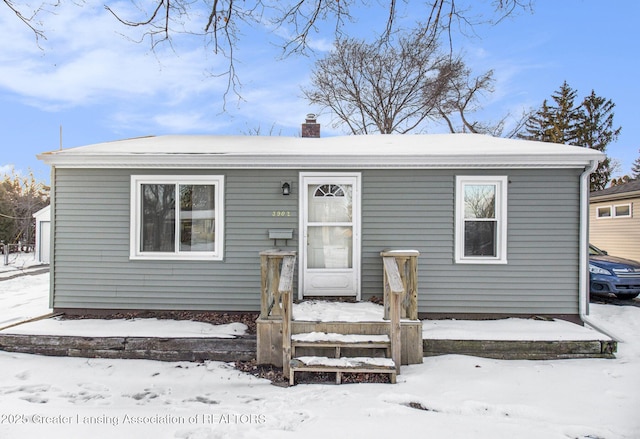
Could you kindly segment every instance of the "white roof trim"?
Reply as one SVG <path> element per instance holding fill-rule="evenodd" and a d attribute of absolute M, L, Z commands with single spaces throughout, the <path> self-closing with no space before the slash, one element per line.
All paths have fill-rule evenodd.
<path fill-rule="evenodd" d="M 45 206 L 45 207 L 34 213 L 33 213 L 32 217 L 36 219 L 36 220 L 45 221 L 50 221 L 50 213 L 51 205 L 50 205 Z"/>
<path fill-rule="evenodd" d="M 521 167 L 583 167 L 595 160 L 604 160 L 604 154 L 594 150 L 573 146 L 493 137 L 475 134 L 435 134 L 431 135 L 379 135 L 314 138 L 242 136 L 175 135 L 130 139 L 44 153 L 37 157 L 54 167 L 79 168 L 174 168 L 188 169 L 275 168 L 315 169 L 326 168 L 336 169 L 353 168 L 452 168 Z"/>

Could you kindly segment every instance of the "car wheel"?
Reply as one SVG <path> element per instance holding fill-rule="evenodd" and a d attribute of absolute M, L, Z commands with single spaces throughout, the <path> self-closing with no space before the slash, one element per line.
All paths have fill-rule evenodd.
<path fill-rule="evenodd" d="M 636 298 L 640 293 L 616 293 L 615 296 L 619 299 L 626 300 L 630 300 Z"/>

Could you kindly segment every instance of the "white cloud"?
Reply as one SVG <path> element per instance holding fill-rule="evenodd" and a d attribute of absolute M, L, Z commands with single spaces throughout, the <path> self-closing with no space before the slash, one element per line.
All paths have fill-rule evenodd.
<path fill-rule="evenodd" d="M 15 166 L 12 164 L 8 164 L 4 165 L 0 165 L 0 175 L 8 175 L 12 173 L 15 169 Z"/>
<path fill-rule="evenodd" d="M 171 44 L 161 44 L 152 52 L 147 41 L 136 43 L 117 32 L 139 32 L 119 25 L 114 17 L 101 7 L 88 5 L 81 7 L 62 4 L 55 15 L 46 16 L 47 40 L 43 42 L 43 51 L 37 48 L 29 31 L 6 18 L 0 17 L 0 26 L 7 24 L 17 32 L 16 43 L 9 47 L 0 47 L 0 87 L 24 104 L 49 112 L 65 111 L 71 109 L 101 107 L 102 125 L 108 126 L 112 132 L 128 136 L 133 132 L 150 134 L 172 132 L 237 132 L 242 123 L 272 124 L 296 129 L 310 109 L 301 101 L 299 84 L 305 81 L 312 59 L 293 56 L 278 60 L 278 48 L 255 36 L 267 37 L 269 31 L 259 26 L 243 38 L 235 53 L 235 67 L 241 82 L 240 99 L 231 92 L 226 97 L 226 112 L 223 113 L 224 95 L 228 85 L 226 76 L 217 77 L 210 73 L 224 72 L 228 66 L 228 58 L 209 52 L 202 37 L 177 34 Z M 114 7 L 128 17 L 133 4 L 125 2 Z M 327 43 L 322 40 L 313 40 L 318 48 Z"/>
<path fill-rule="evenodd" d="M 205 93 L 219 95 L 226 83 L 222 80 L 205 76 L 203 71 L 227 61 L 208 58 L 199 38 L 194 38 L 192 47 L 173 52 L 168 45 L 158 47 L 157 52 L 151 53 L 148 42 L 134 43 L 113 30 L 119 28 L 116 20 L 103 9 L 99 12 L 90 6 L 82 7 L 61 6 L 58 14 L 47 17 L 47 41 L 43 41 L 44 51 L 35 57 L 33 36 L 28 29 L 17 30 L 16 43 L 0 49 L 0 87 L 22 96 L 30 105 L 51 110 L 61 108 L 86 105 L 106 101 L 159 97 L 169 103 L 178 103 L 194 95 Z M 16 24 L 5 18 L 0 18 L 0 25 L 10 24 L 13 29 Z M 178 37 L 175 44 L 183 44 Z"/>
<path fill-rule="evenodd" d="M 309 47 L 315 51 L 324 52 L 330 52 L 334 47 L 334 39 L 320 38 L 313 38 L 313 37 L 309 39 Z"/>

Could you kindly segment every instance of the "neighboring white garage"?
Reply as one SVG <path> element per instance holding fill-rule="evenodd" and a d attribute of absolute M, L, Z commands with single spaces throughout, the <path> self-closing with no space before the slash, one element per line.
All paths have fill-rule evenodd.
<path fill-rule="evenodd" d="M 50 205 L 33 214 L 36 222 L 35 249 L 36 254 L 35 256 L 38 261 L 45 264 L 50 264 L 50 249 L 51 243 L 50 226 L 51 222 L 50 215 Z"/>

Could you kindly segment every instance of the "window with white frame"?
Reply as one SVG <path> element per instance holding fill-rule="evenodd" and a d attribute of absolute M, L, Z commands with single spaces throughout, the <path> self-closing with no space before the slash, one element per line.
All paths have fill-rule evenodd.
<path fill-rule="evenodd" d="M 223 256 L 223 208 L 224 176 L 151 176 L 141 175 L 131 177 L 131 243 L 130 256 L 134 259 L 192 259 L 221 260 Z"/>
<path fill-rule="evenodd" d="M 610 205 L 604 206 L 600 206 L 596 208 L 596 219 L 622 218 L 630 218 L 632 215 L 632 203 L 625 203 L 627 204 Z"/>
<path fill-rule="evenodd" d="M 600 206 L 602 207 L 597 207 L 596 211 L 596 215 L 598 219 L 607 218 L 611 218 L 612 216 L 612 211 L 611 206 Z"/>
<path fill-rule="evenodd" d="M 455 259 L 457 263 L 507 263 L 507 189 L 508 181 L 506 176 L 456 176 L 456 239 Z"/>
<path fill-rule="evenodd" d="M 620 217 L 625 218 L 631 217 L 631 204 L 622 204 L 620 205 L 614 205 L 614 217 Z"/>

